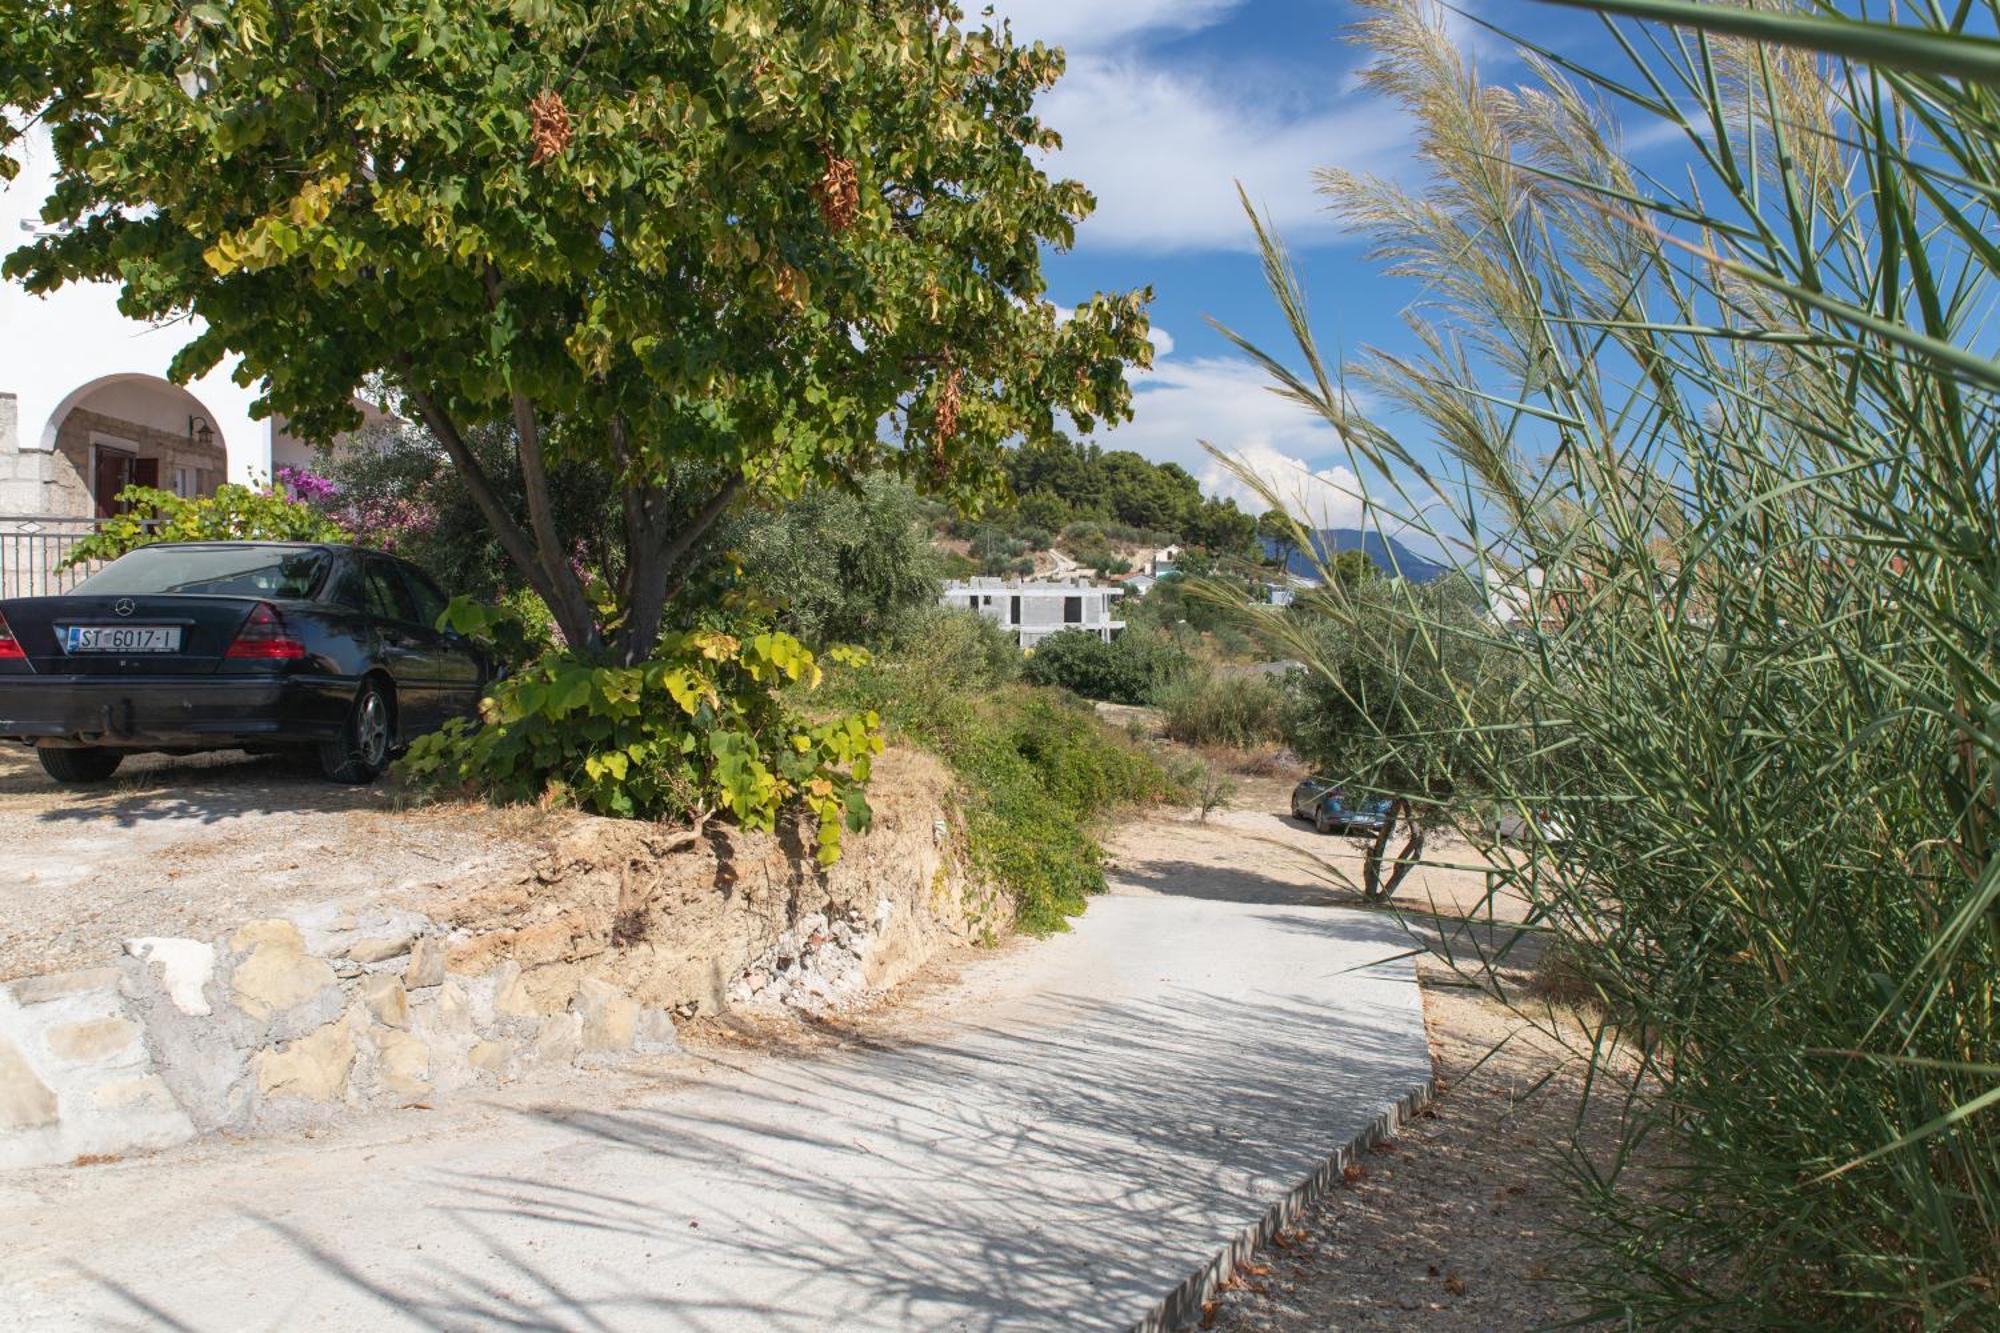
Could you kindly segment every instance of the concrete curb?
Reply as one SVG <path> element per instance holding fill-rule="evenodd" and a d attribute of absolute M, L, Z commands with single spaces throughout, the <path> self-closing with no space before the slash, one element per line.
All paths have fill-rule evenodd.
<path fill-rule="evenodd" d="M 1340 1146 L 1311 1174 L 1270 1207 L 1259 1220 L 1237 1231 L 1209 1261 L 1187 1277 L 1132 1327 L 1134 1333 L 1168 1333 L 1197 1324 L 1204 1304 L 1240 1263 L 1246 1262 L 1281 1230 L 1288 1226 L 1310 1205 L 1341 1184 L 1344 1170 L 1365 1150 L 1394 1135 L 1401 1126 L 1421 1113 L 1433 1100 L 1435 1083 L 1428 1079 L 1388 1107 L 1347 1143 Z"/>

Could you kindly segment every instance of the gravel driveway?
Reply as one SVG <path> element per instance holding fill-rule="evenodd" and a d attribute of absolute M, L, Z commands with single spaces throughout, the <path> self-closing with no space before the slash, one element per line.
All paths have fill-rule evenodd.
<path fill-rule="evenodd" d="M 512 832 L 522 822 L 451 805 L 399 812 L 386 786 L 352 787 L 331 784 L 286 758 L 233 755 L 135 758 L 101 788 L 63 788 L 52 782 L 25 748 L 0 747 L 0 847 L 5 849 L 7 873 L 0 877 L 0 979 L 105 963 L 128 937 L 186 934 L 200 939 L 290 904 L 381 893 L 460 876 L 532 855 L 528 841 Z"/>

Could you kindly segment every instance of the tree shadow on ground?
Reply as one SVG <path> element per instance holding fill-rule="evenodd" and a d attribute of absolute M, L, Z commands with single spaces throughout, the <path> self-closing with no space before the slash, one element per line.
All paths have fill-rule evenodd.
<path fill-rule="evenodd" d="M 1411 1025 L 1406 972 L 1380 1005 L 1327 1006 L 1289 995 L 1223 998 L 1185 991 L 1120 1004 L 1051 994 L 1022 1023 L 959 1028 L 944 1039 L 780 1061 L 749 1056 L 708 1058 L 692 1089 L 612 1112 L 544 1107 L 525 1112 L 517 1133 L 534 1148 L 509 1171 L 419 1170 L 402 1182 L 424 1249 L 397 1262 L 360 1264 L 343 1255 L 338 1226 L 308 1208 L 262 1210 L 263 1249 L 305 1259 L 320 1295 L 311 1308 L 424 1328 L 791 1330 L 846 1328 L 1064 1329 L 1128 1327 L 1178 1281 L 1392 1102 L 1429 1077 L 1421 1024 Z M 1360 922 L 1368 946 L 1390 942 L 1389 922 Z"/>
<path fill-rule="evenodd" d="M 8 755 L 5 767 L 0 767 L 0 792 L 11 806 L 27 798 L 37 806 L 33 818 L 45 823 L 104 824 L 128 828 L 147 822 L 177 820 L 206 825 L 248 815 L 392 808 L 393 800 L 382 788 L 337 784 L 320 777 L 316 765 L 289 754 L 247 755 L 237 752 L 188 756 L 139 755 L 128 758 L 116 776 L 102 785 L 66 788 L 43 775 L 39 762 L 24 751 Z"/>
<path fill-rule="evenodd" d="M 1138 865 L 1116 867 L 1111 873 L 1112 880 L 1166 896 L 1283 907 L 1348 908 L 1375 913 L 1401 926 L 1394 953 L 1398 958 L 1417 950 L 1454 963 L 1476 980 L 1496 968 L 1533 969 L 1547 948 L 1544 933 L 1479 911 L 1466 915 L 1442 906 L 1404 898 L 1384 903 L 1368 901 L 1360 894 L 1329 882 L 1305 885 L 1254 869 L 1221 867 L 1192 861 L 1153 861 Z M 1287 929 L 1336 936 L 1343 932 L 1338 915 L 1309 913 L 1282 917 Z"/>

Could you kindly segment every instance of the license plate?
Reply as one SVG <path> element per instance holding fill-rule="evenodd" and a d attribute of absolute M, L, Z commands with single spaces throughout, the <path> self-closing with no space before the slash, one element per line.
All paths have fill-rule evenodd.
<path fill-rule="evenodd" d="M 170 653 L 180 651 L 182 630 L 176 627 L 142 626 L 86 626 L 74 625 L 67 627 L 64 644 L 68 653 Z"/>

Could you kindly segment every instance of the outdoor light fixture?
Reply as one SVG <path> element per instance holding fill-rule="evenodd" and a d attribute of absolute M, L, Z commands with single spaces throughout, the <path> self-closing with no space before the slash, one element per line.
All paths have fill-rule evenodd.
<path fill-rule="evenodd" d="M 204 417 L 192 416 L 189 420 L 189 437 L 191 441 L 204 448 L 212 446 L 214 439 L 214 431 Z"/>

